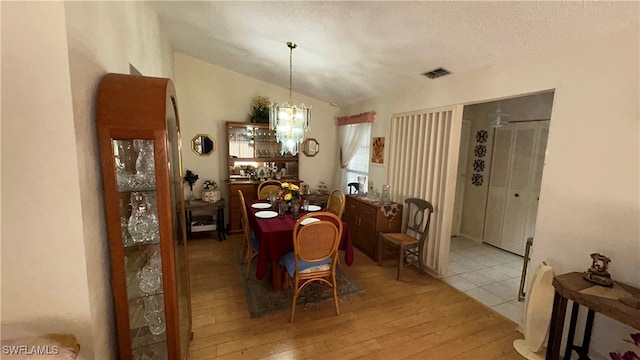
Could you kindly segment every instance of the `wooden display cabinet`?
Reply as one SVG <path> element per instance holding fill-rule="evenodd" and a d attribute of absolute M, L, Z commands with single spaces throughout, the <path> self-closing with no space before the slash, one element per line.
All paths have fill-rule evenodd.
<path fill-rule="evenodd" d="M 186 359 L 189 342 L 192 336 L 185 215 L 181 161 L 180 133 L 175 91 L 170 79 L 114 74 L 108 74 L 101 81 L 98 92 L 97 117 L 102 167 L 104 196 L 110 251 L 113 295 L 115 303 L 119 359 Z"/>
<path fill-rule="evenodd" d="M 344 214 L 344 220 L 348 224 L 352 239 L 354 245 L 373 260 L 377 262 L 378 246 L 378 233 L 400 232 L 402 224 L 402 205 L 400 205 L 400 209 L 396 215 L 391 219 L 387 218 L 382 211 L 382 204 L 366 200 L 362 196 L 354 195 L 346 195 L 346 202 Z"/>
<path fill-rule="evenodd" d="M 275 172 L 280 172 L 280 181 L 299 184 L 298 173 L 299 155 L 281 154 L 281 144 L 276 141 L 275 132 L 269 129 L 269 124 L 227 122 L 228 176 L 227 182 L 229 194 L 229 224 L 228 229 L 230 233 L 239 233 L 241 229 L 241 216 L 238 190 L 242 191 L 247 203 L 257 200 L 257 188 L 262 179 L 275 178 Z"/>

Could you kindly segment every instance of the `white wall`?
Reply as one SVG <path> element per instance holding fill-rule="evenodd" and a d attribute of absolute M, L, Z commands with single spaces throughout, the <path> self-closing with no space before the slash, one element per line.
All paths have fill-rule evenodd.
<path fill-rule="evenodd" d="M 116 358 L 115 322 L 110 279 L 109 253 L 104 214 L 95 114 L 96 89 L 102 76 L 109 72 L 129 73 L 130 62 L 145 75 L 170 77 L 172 73 L 172 56 L 167 42 L 161 33 L 158 18 L 146 3 L 139 2 L 19 2 L 2 4 L 3 122 L 2 146 L 11 149 L 11 157 L 3 158 L 2 221 L 5 225 L 2 234 L 2 322 L 34 321 L 37 327 L 71 332 L 79 338 L 82 358 Z"/>
<path fill-rule="evenodd" d="M 533 268 L 545 258 L 558 274 L 585 270 L 591 265 L 590 252 L 600 252 L 612 258 L 610 272 L 616 280 L 640 286 L 640 201 L 639 90 L 640 36 L 637 25 L 623 32 L 572 44 L 533 56 L 510 59 L 490 67 L 464 74 L 454 74 L 434 80 L 426 80 L 423 88 L 342 108 L 341 113 L 346 114 L 374 110 L 378 113 L 372 136 L 384 134 L 390 127 L 389 119 L 393 113 L 456 104 L 474 103 L 551 89 L 555 89 L 554 101 L 532 258 Z M 632 330 L 598 314 L 593 332 L 592 349 L 602 355 L 615 350 Z M 375 168 L 369 173 L 376 183 L 386 183 L 386 172 Z M 636 4 L 630 7 L 637 13 L 639 8 Z"/>
<path fill-rule="evenodd" d="M 168 42 L 161 32 L 158 18 L 154 11 L 144 2 L 65 2 L 66 19 L 74 119 L 78 155 L 76 160 L 81 179 L 80 187 L 87 272 L 90 285 L 89 299 L 91 306 L 93 333 L 97 335 L 94 341 L 95 354 L 110 354 L 116 342 L 114 311 L 110 281 L 110 261 L 103 201 L 95 111 L 97 88 L 103 75 L 110 72 L 130 74 L 129 64 L 134 65 L 144 76 L 172 77 L 172 54 Z"/>
<path fill-rule="evenodd" d="M 190 169 L 200 176 L 193 192 L 199 197 L 204 179 L 213 179 L 218 183 L 224 197 L 229 199 L 224 181 L 227 177 L 227 158 L 228 154 L 225 121 L 248 122 L 251 102 L 255 95 L 268 96 L 271 101 L 280 103 L 289 100 L 289 90 L 228 70 L 180 53 L 175 53 L 175 79 L 181 125 L 183 152 L 183 170 Z M 336 120 L 338 109 L 324 102 L 293 92 L 292 99 L 294 104 L 302 103 L 312 106 L 311 130 L 305 134 L 307 138 L 316 138 L 320 145 L 320 152 L 315 157 L 308 157 L 301 153 L 299 157 L 299 178 L 315 189 L 320 180 L 326 180 L 328 186 L 332 186 L 333 170 L 338 162 L 338 146 Z M 198 134 L 207 134 L 213 137 L 216 143 L 216 151 L 209 157 L 200 157 L 191 151 L 191 139 Z M 288 64 L 281 64 L 285 70 Z M 295 91 L 295 77 L 292 87 Z"/>
<path fill-rule="evenodd" d="M 80 173 L 78 169 L 70 86 L 64 8 L 62 3 L 4 2 L 2 6 L 2 169 L 2 307 L 1 312 L 3 337 L 33 335 L 42 331 L 71 332 L 91 350 L 94 337 L 91 328 L 91 311 L 88 296 L 90 291 L 85 256 L 80 198 Z"/>

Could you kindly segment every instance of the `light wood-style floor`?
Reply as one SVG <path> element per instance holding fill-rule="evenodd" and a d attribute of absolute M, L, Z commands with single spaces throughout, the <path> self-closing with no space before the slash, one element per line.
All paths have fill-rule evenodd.
<path fill-rule="evenodd" d="M 238 265 L 233 251 L 241 245 L 241 236 L 231 236 L 222 242 L 208 238 L 189 240 L 189 253 L 194 337 L 190 345 L 189 359 L 309 359 L 522 359 L 512 348 L 512 340 L 523 337 L 516 329 L 516 324 L 489 309 L 463 293 L 428 275 L 421 275 L 414 266 L 404 269 L 402 282 L 395 281 L 395 269 L 392 263 L 380 268 L 357 249 L 354 265 L 343 270 L 364 289 L 364 296 L 355 296 L 340 302 L 341 315 L 336 316 L 332 300 L 308 309 L 297 307 L 295 323 L 289 324 L 289 311 L 256 319 L 249 318 Z"/>

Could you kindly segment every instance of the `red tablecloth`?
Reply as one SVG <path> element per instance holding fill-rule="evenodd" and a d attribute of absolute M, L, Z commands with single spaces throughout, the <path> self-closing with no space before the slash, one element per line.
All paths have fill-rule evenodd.
<path fill-rule="evenodd" d="M 287 213 L 283 220 L 277 217 L 270 219 L 262 219 L 256 218 L 255 213 L 266 209 L 256 209 L 247 204 L 250 225 L 254 232 L 260 244 L 260 248 L 257 258 L 257 266 L 256 275 L 257 279 L 262 279 L 266 276 L 268 262 L 277 263 L 281 256 L 289 252 L 293 251 L 293 228 L 296 221 L 290 213 Z M 343 220 L 343 230 L 339 245 L 339 249 L 345 251 L 344 261 L 347 266 L 353 265 L 354 254 L 351 236 L 347 224 Z"/>

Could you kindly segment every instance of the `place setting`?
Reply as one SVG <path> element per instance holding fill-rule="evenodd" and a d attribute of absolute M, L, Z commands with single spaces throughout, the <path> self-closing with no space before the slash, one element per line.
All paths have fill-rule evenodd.
<path fill-rule="evenodd" d="M 263 219 L 270 219 L 274 218 L 278 216 L 278 212 L 277 212 L 270 210 L 265 210 L 263 211 L 259 211 L 255 213 L 256 218 Z"/>
<path fill-rule="evenodd" d="M 272 207 L 273 206 L 269 203 L 265 203 L 259 202 L 251 205 L 252 208 L 257 209 L 271 209 Z"/>

